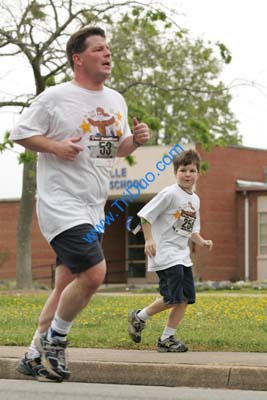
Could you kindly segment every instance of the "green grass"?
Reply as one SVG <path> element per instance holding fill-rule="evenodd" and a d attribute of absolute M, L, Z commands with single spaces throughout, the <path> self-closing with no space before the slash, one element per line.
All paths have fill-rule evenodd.
<path fill-rule="evenodd" d="M 185 341 L 189 345 L 190 350 L 201 351 L 246 351 L 267 352 L 267 295 L 242 296 L 237 293 L 233 296 L 219 293 L 213 294 L 198 294 L 197 303 L 188 307 L 186 314 L 177 332 L 177 337 Z M 127 314 L 129 309 L 143 308 L 155 299 L 157 295 L 117 295 L 96 295 L 88 306 L 77 318 L 71 330 L 69 337 L 71 347 L 107 348 L 128 349 L 154 349 L 157 339 L 161 334 L 168 315 L 168 311 L 156 315 L 149 320 L 142 336 L 142 343 L 137 345 L 130 340 L 127 333 Z M 37 323 L 38 316 L 46 299 L 48 294 L 34 294 L 28 295 L 18 294 L 16 295 L 1 295 L 0 300 L 1 311 L 0 318 L 0 345 L 16 345 L 27 346 L 30 342 Z"/>

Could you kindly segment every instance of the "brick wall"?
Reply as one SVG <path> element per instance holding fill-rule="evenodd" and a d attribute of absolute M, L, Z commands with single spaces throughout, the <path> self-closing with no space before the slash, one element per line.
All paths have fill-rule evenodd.
<path fill-rule="evenodd" d="M 127 282 L 126 265 L 125 258 L 126 260 L 126 247 L 125 249 L 126 243 L 125 220 L 125 214 L 122 214 L 120 218 L 116 219 L 112 224 L 112 225 L 106 228 L 104 237 L 103 242 L 103 247 L 107 263 L 107 273 L 105 281 L 107 283 L 123 283 Z M 110 210 L 110 202 L 107 202 L 106 210 Z"/>
<path fill-rule="evenodd" d="M 201 148 L 197 146 L 203 160 L 209 161 L 209 171 L 200 176 L 197 186 L 197 191 L 201 200 L 201 233 L 203 237 L 214 241 L 214 250 L 210 253 L 195 245 L 193 255 L 196 276 L 204 280 L 237 280 L 244 277 L 244 200 L 242 192 L 236 192 L 236 179 L 240 179 L 256 181 L 263 181 L 263 166 L 267 164 L 267 151 L 240 147 L 230 147 L 226 148 L 214 147 L 210 153 L 205 153 Z M 15 279 L 16 257 L 16 235 L 19 201 L 0 202 L 0 279 Z M 125 262 L 125 217 L 122 217 L 112 224 L 106 231 L 103 244 L 108 266 L 107 282 L 112 283 L 121 283 L 126 281 Z M 32 229 L 32 264 L 38 276 L 50 273 L 50 265 L 54 263 L 54 253 L 40 233 L 35 214 Z M 264 193 L 251 192 L 249 196 L 250 212 L 250 256 L 249 265 L 250 279 L 257 279 L 256 263 L 257 247 L 257 196 Z M 47 272 L 37 267 L 47 264 L 45 268 Z"/>
<path fill-rule="evenodd" d="M 0 280 L 9 279 L 15 280 L 16 274 L 16 235 L 19 207 L 19 201 L 0 201 Z M 103 243 L 104 251 L 106 256 L 108 269 L 106 280 L 109 283 L 121 283 L 126 282 L 125 259 L 125 217 L 122 217 L 107 228 Z M 39 229 L 36 214 L 34 214 L 32 229 L 32 260 L 33 276 L 40 281 L 50 283 L 48 279 L 51 273 L 51 267 L 55 262 L 55 254 L 47 242 L 43 237 Z"/>
<path fill-rule="evenodd" d="M 214 250 L 210 253 L 204 251 L 204 249 L 197 248 L 194 256 L 196 261 L 196 268 L 201 279 L 206 280 L 222 280 L 226 279 L 237 280 L 244 276 L 244 205 L 242 193 L 236 194 L 236 179 L 250 180 L 255 181 L 263 181 L 263 166 L 267 164 L 267 151 L 240 147 L 228 147 L 226 148 L 214 147 L 210 153 L 205 153 L 198 144 L 197 149 L 201 155 L 202 160 L 208 161 L 209 165 L 209 171 L 200 176 L 197 186 L 197 191 L 201 200 L 201 220 L 202 226 L 201 233 L 203 237 L 214 241 Z M 257 244 L 255 234 L 251 245 L 254 252 L 252 257 L 251 251 L 250 268 L 251 279 L 256 277 L 255 253 Z M 255 233 L 257 228 L 256 224 L 255 205 L 257 194 L 249 198 L 253 215 L 253 228 Z"/>
<path fill-rule="evenodd" d="M 19 206 L 19 201 L 0 201 L 0 227 L 1 225 L 0 234 L 0 280 L 7 279 L 15 279 L 16 273 L 16 237 Z M 53 264 L 55 259 L 54 253 L 40 232 L 37 221 L 36 215 L 34 215 L 32 229 L 32 257 L 33 275 L 37 277 L 47 276 L 50 272 L 50 269 L 49 265 Z M 47 267 L 39 268 L 42 266 L 49 266 Z"/>

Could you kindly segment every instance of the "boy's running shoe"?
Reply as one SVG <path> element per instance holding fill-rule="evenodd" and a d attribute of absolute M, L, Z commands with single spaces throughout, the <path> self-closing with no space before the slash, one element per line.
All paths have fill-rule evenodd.
<path fill-rule="evenodd" d="M 41 359 L 42 358 L 38 357 L 33 359 L 28 358 L 26 353 L 24 357 L 20 361 L 17 367 L 17 371 L 25 375 L 32 376 L 41 382 L 61 382 L 64 380 L 60 377 L 56 377 L 52 375 L 46 370 L 42 364 Z"/>
<path fill-rule="evenodd" d="M 47 338 L 47 334 L 42 336 L 38 336 L 35 340 L 36 349 L 37 348 L 41 355 L 41 360 L 43 365 L 48 372 L 55 377 L 59 377 L 65 380 L 69 379 L 70 373 L 68 367 L 67 369 L 67 364 L 65 352 L 68 342 L 66 341 L 61 341 L 57 339 L 53 339 L 49 340 Z"/>
<path fill-rule="evenodd" d="M 145 322 L 140 320 L 137 315 L 137 313 L 141 310 L 132 310 L 134 311 L 130 311 L 128 315 L 128 331 L 129 335 L 134 342 L 136 343 L 140 343 L 141 341 L 141 333 L 145 326 Z"/>
<path fill-rule="evenodd" d="M 175 339 L 174 336 L 171 336 L 161 342 L 160 338 L 158 339 L 157 350 L 159 352 L 186 352 L 188 349 L 188 347 L 182 342 Z"/>

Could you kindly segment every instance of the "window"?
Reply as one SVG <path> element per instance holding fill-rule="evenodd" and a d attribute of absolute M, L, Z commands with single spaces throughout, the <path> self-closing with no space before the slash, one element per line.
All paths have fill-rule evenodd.
<path fill-rule="evenodd" d="M 142 231 L 139 232 L 135 235 L 127 231 L 127 248 L 128 270 L 128 278 L 145 278 L 146 274 L 146 257 L 144 251 L 144 237 Z M 128 216 L 135 216 L 138 212 L 144 205 L 143 203 L 130 203 L 128 209 Z"/>
<path fill-rule="evenodd" d="M 259 255 L 267 255 L 267 212 L 260 212 L 259 215 Z"/>

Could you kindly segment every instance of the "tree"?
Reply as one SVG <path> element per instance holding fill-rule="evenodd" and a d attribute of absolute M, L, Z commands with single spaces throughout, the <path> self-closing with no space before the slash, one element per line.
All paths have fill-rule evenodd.
<path fill-rule="evenodd" d="M 231 59 L 230 53 L 223 44 L 207 45 L 200 39 L 193 41 L 189 38 L 186 30 L 177 29 L 174 33 L 174 27 L 162 12 L 148 11 L 141 8 L 135 8 L 132 14 L 124 15 L 112 29 L 111 47 L 113 52 L 114 66 L 111 82 L 114 87 L 126 96 L 131 114 L 138 113 L 141 119 L 146 119 L 153 131 L 153 143 L 173 144 L 181 141 L 186 142 L 201 142 L 207 149 L 213 144 L 238 144 L 241 140 L 237 132 L 237 123 L 229 106 L 231 98 L 229 91 L 219 79 L 220 73 L 225 63 L 229 63 Z"/>
<path fill-rule="evenodd" d="M 83 25 L 100 22 L 109 27 L 108 32 L 114 59 L 114 72 L 108 84 L 125 95 L 129 108 L 129 116 L 137 115 L 140 119 L 148 123 L 153 133 L 153 143 L 175 143 L 181 140 L 200 142 L 208 147 L 213 143 L 238 143 L 240 139 L 236 132 L 236 122 L 229 108 L 230 93 L 218 79 L 223 63 L 229 61 L 229 52 L 221 43 L 219 47 L 222 57 L 217 56 L 214 46 L 206 46 L 201 40 L 191 41 L 186 31 L 181 29 L 170 20 L 163 11 L 153 7 L 153 3 L 146 5 L 136 1 L 111 2 L 107 0 L 86 5 L 86 1 L 58 0 L 17 0 L 18 4 L 11 8 L 2 3 L 0 7 L 3 22 L 0 31 L 0 56 L 13 57 L 22 53 L 32 70 L 36 91 L 32 94 L 0 102 L 0 107 L 11 106 L 27 107 L 35 96 L 42 92 L 46 87 L 65 80 L 70 76 L 66 60 L 64 48 L 68 35 Z M 31 266 L 31 223 L 35 201 L 35 172 L 36 156 L 27 150 L 20 158 L 24 164 L 23 185 L 17 236 L 17 288 L 28 288 L 32 285 Z M 123 13 L 123 6 L 127 6 L 127 13 Z"/>
<path fill-rule="evenodd" d="M 101 2 L 93 2 L 88 6 L 87 1 L 57 0 L 14 0 L 11 6 L 8 2 L 1 2 L 0 8 L 2 21 L 0 31 L 0 57 L 12 57 L 21 54 L 25 57 L 32 71 L 36 91 L 28 96 L 22 96 L 18 98 L 8 99 L 0 102 L 0 107 L 15 106 L 28 107 L 34 97 L 41 93 L 46 87 L 67 77 L 67 65 L 64 48 L 67 36 L 83 25 L 97 23 L 105 24 L 111 21 L 111 14 L 114 14 L 114 9 L 121 9 L 125 6 L 129 7 L 133 4 L 137 4 L 140 2 L 132 1 L 113 2 L 108 0 Z M 20 205 L 17 238 L 17 288 L 28 288 L 32 285 L 31 262 L 31 224 L 35 201 L 36 183 L 35 175 L 36 163 L 36 155 L 26 150 L 21 159 L 24 163 L 22 196 Z"/>

